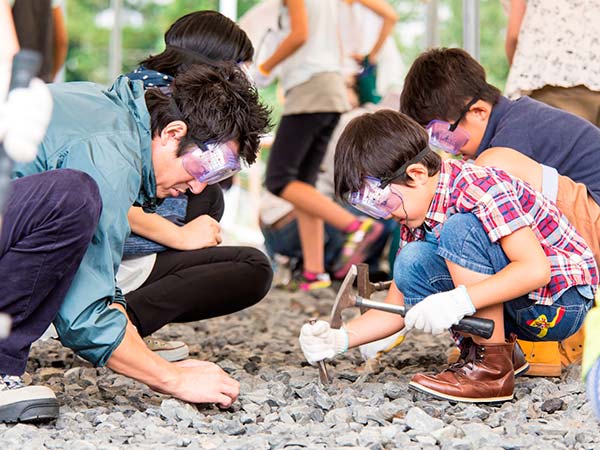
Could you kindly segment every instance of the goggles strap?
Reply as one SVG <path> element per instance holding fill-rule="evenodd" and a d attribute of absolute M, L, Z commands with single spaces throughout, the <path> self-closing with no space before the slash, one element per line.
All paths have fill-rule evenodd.
<path fill-rule="evenodd" d="M 393 181 L 399 178 L 404 176 L 407 168 L 412 164 L 420 162 L 432 151 L 428 145 L 421 150 L 417 155 L 406 162 L 396 171 L 392 175 L 388 177 L 381 178 L 379 188 L 383 189 L 389 185 Z"/>

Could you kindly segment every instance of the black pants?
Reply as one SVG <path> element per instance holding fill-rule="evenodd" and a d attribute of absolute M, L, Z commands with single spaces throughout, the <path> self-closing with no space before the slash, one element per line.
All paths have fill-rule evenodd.
<path fill-rule="evenodd" d="M 326 152 L 328 143 L 340 117 L 340 113 L 309 113 L 283 116 L 280 123 L 271 149 L 267 166 L 265 184 L 268 190 L 275 195 L 279 196 L 286 186 L 293 181 L 301 181 L 311 185 L 315 185 L 322 162 Z"/>
<path fill-rule="evenodd" d="M 188 322 L 211 318 L 235 312 L 254 305 L 264 297 L 270 288 L 273 274 L 268 258 L 259 250 L 248 247 L 212 247 L 204 249 L 189 251 L 168 250 L 157 254 L 155 265 L 149 277 L 142 286 L 126 295 L 128 315 L 142 337 L 147 336 L 167 324 L 174 322 Z M 186 223 L 203 214 L 208 214 L 218 221 L 223 213 L 223 195 L 218 185 L 213 185 L 199 195 L 190 195 L 187 211 Z"/>
<path fill-rule="evenodd" d="M 24 372 L 31 343 L 40 337 L 55 317 L 78 269 L 79 265 L 96 229 L 102 207 L 102 203 L 96 182 L 86 173 L 67 169 L 60 169 L 25 177 L 11 182 L 12 191 L 7 202 L 0 234 L 0 311 L 12 315 L 12 329 L 8 338 L 0 341 L 0 374 L 20 375 Z"/>

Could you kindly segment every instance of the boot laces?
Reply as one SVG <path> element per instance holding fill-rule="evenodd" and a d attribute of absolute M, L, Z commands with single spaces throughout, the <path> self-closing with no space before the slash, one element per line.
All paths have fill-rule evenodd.
<path fill-rule="evenodd" d="M 469 345 L 467 345 L 461 350 L 461 354 L 459 360 L 448 368 L 449 371 L 454 372 L 462 371 L 463 367 L 464 368 L 472 369 L 474 365 L 482 360 L 484 356 L 485 352 L 485 346 L 476 344 L 477 343 L 473 342 Z"/>

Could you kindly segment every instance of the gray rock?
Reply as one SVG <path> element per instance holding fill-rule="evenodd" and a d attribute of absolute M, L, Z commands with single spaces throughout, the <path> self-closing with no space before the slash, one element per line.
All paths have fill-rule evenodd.
<path fill-rule="evenodd" d="M 434 418 L 430 416 L 421 409 L 417 407 L 412 407 L 408 412 L 406 416 L 406 424 L 412 429 L 421 432 L 432 432 L 443 427 L 444 423 L 442 420 Z"/>
<path fill-rule="evenodd" d="M 563 400 L 559 398 L 553 398 L 545 401 L 544 401 L 540 407 L 541 410 L 549 414 L 552 414 L 557 411 L 562 409 L 565 405 Z"/>

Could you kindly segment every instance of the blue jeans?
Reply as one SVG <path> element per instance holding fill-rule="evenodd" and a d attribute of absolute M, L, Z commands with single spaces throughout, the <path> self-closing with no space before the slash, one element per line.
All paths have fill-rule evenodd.
<path fill-rule="evenodd" d="M 507 266 L 510 262 L 499 243 L 492 243 L 480 222 L 472 213 L 452 215 L 444 225 L 438 241 L 433 232 L 427 232 L 424 240 L 407 244 L 397 256 L 394 266 L 394 281 L 399 290 L 404 294 L 405 302 L 410 305 L 416 304 L 431 294 L 448 291 L 455 288 L 447 266 L 446 261 L 450 261 L 460 266 L 478 273 L 493 275 Z M 592 289 L 588 285 L 572 287 L 567 290 L 551 305 L 537 305 L 525 295 L 504 303 L 504 324 L 506 336 L 515 333 L 519 338 L 531 341 L 555 341 L 562 340 L 575 333 L 581 326 L 587 312 L 593 304 Z"/>
<path fill-rule="evenodd" d="M 265 247 L 269 256 L 273 262 L 275 253 L 298 260 L 302 260 L 302 252 L 300 238 L 296 219 L 277 230 L 267 226 L 260 227 L 265 239 Z M 326 269 L 332 268 L 344 244 L 345 238 L 344 233 L 325 223 L 325 247 L 324 252 Z"/>
<path fill-rule="evenodd" d="M 265 226 L 260 227 L 265 240 L 265 247 L 269 256 L 272 261 L 275 253 L 299 260 L 302 260 L 302 251 L 298 228 L 296 219 L 277 230 L 273 230 L 271 227 Z M 324 231 L 325 243 L 324 253 L 325 265 L 326 270 L 332 270 L 345 242 L 346 234 L 332 226 L 326 223 Z M 372 244 L 369 250 L 369 255 L 365 261 L 369 266 L 371 272 L 379 270 L 379 263 L 389 236 L 398 226 L 394 220 L 379 220 L 384 226 L 384 230 L 377 240 Z M 351 207 L 346 208 L 359 217 L 362 213 Z"/>

